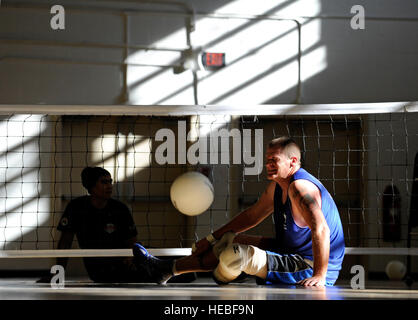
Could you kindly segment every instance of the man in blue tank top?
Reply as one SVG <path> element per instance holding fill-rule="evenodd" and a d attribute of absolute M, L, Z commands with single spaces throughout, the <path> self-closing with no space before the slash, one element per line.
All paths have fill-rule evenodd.
<path fill-rule="evenodd" d="M 139 244 L 133 248 L 137 263 L 147 266 L 151 276 L 159 283 L 165 283 L 171 276 L 188 272 L 207 271 L 213 270 L 214 279 L 219 283 L 227 283 L 234 280 L 242 273 L 256 276 L 261 283 L 275 283 L 298 284 L 306 286 L 332 286 L 337 279 L 344 256 L 345 248 L 343 230 L 338 210 L 331 196 L 321 182 L 301 167 L 301 152 L 299 146 L 289 137 L 281 137 L 270 141 L 266 155 L 267 178 L 271 181 L 264 192 L 256 203 L 240 213 L 229 222 L 205 238 L 195 243 L 192 255 L 167 263 L 163 262 L 152 256 Z M 242 234 L 260 223 L 272 213 L 274 216 L 276 235 L 274 239 L 261 236 L 253 236 Z"/>

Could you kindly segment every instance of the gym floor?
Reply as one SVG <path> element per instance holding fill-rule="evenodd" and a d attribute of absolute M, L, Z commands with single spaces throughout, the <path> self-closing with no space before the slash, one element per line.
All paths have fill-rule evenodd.
<path fill-rule="evenodd" d="M 67 279 L 64 288 L 51 288 L 51 284 L 44 284 L 36 283 L 36 278 L 2 278 L 0 282 L 0 300 L 102 300 L 106 299 L 119 300 L 352 300 L 380 300 L 385 299 L 414 300 L 418 299 L 418 283 L 413 283 L 410 289 L 405 283 L 393 281 L 366 281 L 365 289 L 359 290 L 352 289 L 349 282 L 340 281 L 336 286 L 324 288 L 307 288 L 299 286 L 279 285 L 257 285 L 253 279 L 245 279 L 244 281 L 223 286 L 219 286 L 209 278 L 200 278 L 190 283 L 172 283 L 162 286 L 151 284 L 96 284 L 85 278 L 79 278 Z"/>

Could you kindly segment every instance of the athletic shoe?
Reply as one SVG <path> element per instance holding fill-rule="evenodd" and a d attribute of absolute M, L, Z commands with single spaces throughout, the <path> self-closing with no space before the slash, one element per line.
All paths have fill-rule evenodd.
<path fill-rule="evenodd" d="M 174 260 L 164 260 L 157 258 L 152 255 L 140 244 L 136 243 L 133 248 L 134 262 L 138 267 L 141 267 L 146 270 L 151 281 L 160 284 L 165 284 L 173 275 L 172 271 L 173 267 Z"/>

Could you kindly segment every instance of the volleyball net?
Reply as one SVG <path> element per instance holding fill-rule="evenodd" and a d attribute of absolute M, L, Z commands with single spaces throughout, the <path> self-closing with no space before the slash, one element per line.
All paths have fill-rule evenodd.
<path fill-rule="evenodd" d="M 333 197 L 338 207 L 344 230 L 347 253 L 368 254 L 375 250 L 392 254 L 417 255 L 418 237 L 414 228 L 418 226 L 417 198 L 418 102 L 393 102 L 387 103 L 353 104 L 231 106 L 88 106 L 0 105 L 0 180 L 0 257 L 47 257 L 61 255 L 56 250 L 60 234 L 56 227 L 66 206 L 73 199 L 87 194 L 81 183 L 81 171 L 88 166 L 104 167 L 111 173 L 114 181 L 113 197 L 125 203 L 131 211 L 138 233 L 138 240 L 158 254 L 169 255 L 166 249 L 176 248 L 178 254 L 189 254 L 192 243 L 218 228 L 244 209 L 256 202 L 268 183 L 264 166 L 266 148 L 271 139 L 284 135 L 292 137 L 302 148 L 302 166 L 321 181 Z M 207 175 L 214 187 L 215 199 L 208 211 L 194 217 L 183 215 L 173 207 L 169 195 L 170 187 L 175 178 L 187 171 L 198 171 Z M 247 233 L 274 237 L 274 221 L 270 217 Z M 108 250 L 103 255 L 130 255 L 125 249 L 115 252 Z M 73 253 L 82 257 L 84 252 L 77 252 L 78 245 L 76 237 L 73 244 Z M 86 250 L 84 255 L 100 256 L 100 250 Z"/>

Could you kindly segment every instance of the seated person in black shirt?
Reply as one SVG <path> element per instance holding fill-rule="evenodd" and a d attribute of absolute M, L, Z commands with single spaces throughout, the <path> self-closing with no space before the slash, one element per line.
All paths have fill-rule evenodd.
<path fill-rule="evenodd" d="M 76 198 L 68 204 L 62 216 L 57 229 L 62 232 L 58 245 L 58 249 L 70 249 L 75 235 L 77 236 L 78 244 L 81 249 L 131 249 L 137 241 L 137 230 L 129 210 L 126 205 L 119 201 L 111 198 L 112 194 L 112 181 L 110 173 L 105 169 L 98 167 L 87 167 L 81 172 L 82 184 L 88 191 L 89 195 Z M 99 258 L 86 256 L 83 260 L 89 277 L 96 282 L 148 282 L 146 272 L 138 269 L 132 261 L 134 257 L 109 257 Z M 69 258 L 57 258 L 57 264 L 66 267 Z"/>

